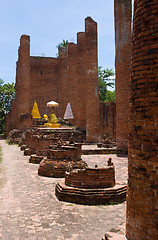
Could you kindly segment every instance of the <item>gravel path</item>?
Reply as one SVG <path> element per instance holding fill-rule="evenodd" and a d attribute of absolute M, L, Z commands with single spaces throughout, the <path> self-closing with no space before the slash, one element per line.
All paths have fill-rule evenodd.
<path fill-rule="evenodd" d="M 0 144 L 2 148 L 2 161 L 0 164 L 0 240 L 21 240 L 25 239 L 30 240 L 44 240 L 48 239 L 53 240 L 101 240 L 105 233 L 110 231 L 114 231 L 117 227 L 125 222 L 125 203 L 107 206 L 85 206 L 67 203 L 58 201 L 54 193 L 55 185 L 61 179 L 57 179 L 42 177 L 37 174 L 38 165 L 28 163 L 29 156 L 24 156 L 17 145 L 9 145 L 5 143 L 5 140 L 0 140 Z M 117 158 L 116 155 L 110 155 L 112 158 L 116 167 L 116 181 L 122 181 L 125 183 L 127 179 L 127 158 Z M 109 156 L 101 155 L 83 155 L 82 159 L 86 161 L 90 166 L 99 165 L 97 166 L 104 165 Z"/>

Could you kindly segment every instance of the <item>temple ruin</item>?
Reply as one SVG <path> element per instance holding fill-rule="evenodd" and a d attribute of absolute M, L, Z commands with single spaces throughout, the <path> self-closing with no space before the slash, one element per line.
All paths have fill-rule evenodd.
<path fill-rule="evenodd" d="M 116 91 L 117 95 L 116 120 L 116 134 L 118 149 L 121 153 L 127 153 L 127 142 L 129 155 L 127 199 L 127 216 L 126 235 L 128 240 L 146 240 L 158 239 L 157 224 L 157 203 L 158 195 L 157 172 L 158 138 L 157 134 L 158 118 L 158 108 L 157 91 L 158 87 L 157 76 L 157 21 L 158 5 L 157 0 L 134 0 L 133 36 L 131 41 L 131 0 L 115 0 L 116 66 Z M 58 101 L 61 107 L 57 110 L 57 114 L 62 117 L 67 102 L 71 102 L 75 119 L 73 123 L 79 127 L 86 129 L 86 133 L 87 141 L 95 141 L 103 128 L 106 112 L 103 104 L 99 104 L 97 74 L 97 37 L 96 24 L 92 19 L 88 17 L 85 23 L 85 32 L 78 33 L 78 37 L 77 44 L 69 43 L 69 48 L 68 53 L 63 49 L 59 49 L 59 58 L 52 58 L 30 57 L 29 50 L 29 36 L 22 36 L 19 52 L 19 59 L 17 65 L 16 98 L 13 104 L 12 111 L 7 117 L 7 130 L 18 127 L 30 126 L 30 111 L 34 100 L 39 101 L 40 112 L 45 111 L 46 102 L 52 99 L 52 90 L 54 95 L 54 100 Z M 106 169 L 92 169 L 76 170 L 66 173 L 66 185 L 57 185 L 56 193 L 62 198 L 62 191 L 74 190 L 74 195 L 81 193 L 80 203 L 83 199 L 83 194 L 87 191 L 81 191 L 81 183 L 85 184 L 84 187 L 90 183 L 87 172 L 91 175 L 91 182 L 93 187 L 94 181 L 94 175 L 101 178 L 101 171 L 107 170 L 113 174 L 113 169 L 111 166 Z M 130 78 L 130 60 L 131 62 L 131 81 Z M 56 88 L 52 89 L 51 80 Z M 26 103 L 21 105 L 17 105 L 20 102 Z M 41 98 L 48 95 L 47 99 Z M 45 86 L 48 80 L 48 88 Z M 73 178 L 77 179 L 76 184 Z M 101 127 L 99 130 L 99 123 Z"/>
<path fill-rule="evenodd" d="M 59 58 L 43 57 L 36 57 L 30 56 L 30 37 L 23 34 L 20 40 L 19 57 L 17 64 L 16 77 L 16 98 L 12 105 L 12 111 L 6 116 L 6 132 L 14 128 L 23 129 L 32 125 L 31 117 L 30 114 L 35 100 L 37 102 L 41 115 L 46 112 L 46 103 L 53 100 L 59 103 L 59 107 L 55 112 L 58 118 L 63 118 L 67 104 L 70 103 L 73 111 L 74 119 L 71 123 L 81 129 L 86 129 L 86 140 L 92 142 L 96 142 L 100 134 L 100 116 L 99 109 L 100 109 L 98 85 L 98 67 L 97 44 L 97 23 L 90 17 L 85 18 L 85 32 L 81 32 L 77 33 L 77 44 L 73 43 L 68 43 L 68 51 L 64 48 L 59 48 Z"/>

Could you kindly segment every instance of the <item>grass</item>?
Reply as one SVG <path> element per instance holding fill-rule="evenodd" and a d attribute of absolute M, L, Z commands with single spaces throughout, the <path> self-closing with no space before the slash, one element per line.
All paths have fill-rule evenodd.
<path fill-rule="evenodd" d="M 95 204 L 91 204 L 87 206 L 95 206 L 100 208 L 103 207 L 113 205 L 117 205 L 121 203 L 122 202 L 115 202 L 115 204 L 112 200 L 111 202 L 103 204 L 97 204 L 99 205 Z"/>
<path fill-rule="evenodd" d="M 9 143 L 9 141 L 10 140 L 6 139 L 6 143 L 9 145 L 14 145 L 18 146 L 18 144 L 16 143 Z"/>

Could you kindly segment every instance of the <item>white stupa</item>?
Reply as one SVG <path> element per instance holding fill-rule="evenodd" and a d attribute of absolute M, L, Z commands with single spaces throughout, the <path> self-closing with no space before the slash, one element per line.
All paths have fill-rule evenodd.
<path fill-rule="evenodd" d="M 65 111 L 64 118 L 65 119 L 73 119 L 74 118 L 71 107 L 70 103 L 68 103 Z"/>

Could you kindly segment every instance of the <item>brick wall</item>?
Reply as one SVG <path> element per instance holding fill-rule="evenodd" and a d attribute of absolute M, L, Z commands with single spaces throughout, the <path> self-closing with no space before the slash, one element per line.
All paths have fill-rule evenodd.
<path fill-rule="evenodd" d="M 90 168 L 73 170 L 70 172 L 66 172 L 65 175 L 65 185 L 73 187 L 82 188 L 87 188 L 91 189 L 96 188 L 100 188 L 113 187 L 115 184 L 115 170 L 113 166 L 109 166 L 111 167 L 95 168 Z"/>
<path fill-rule="evenodd" d="M 31 113 L 33 107 L 34 101 L 36 101 L 38 105 L 41 115 L 45 113 L 46 113 L 50 114 L 51 108 L 47 108 L 46 106 L 47 102 L 51 101 L 52 99 L 57 102 L 58 100 L 58 59 L 56 58 L 42 57 L 30 57 L 30 80 L 31 78 L 30 85 L 30 111 Z M 55 112 L 59 109 L 55 108 Z"/>
<path fill-rule="evenodd" d="M 115 61 L 116 83 L 116 136 L 118 153 L 123 154 L 127 154 L 128 142 L 128 125 L 129 109 L 128 105 L 129 95 L 130 73 L 130 62 L 131 54 L 130 55 L 131 48 L 131 15 L 132 11 L 131 4 L 131 0 L 114 0 L 115 16 Z"/>
<path fill-rule="evenodd" d="M 102 132 L 103 136 L 108 135 L 106 136 L 113 138 L 111 139 L 116 139 L 116 103 L 114 102 L 105 103 L 101 102 L 100 105 L 100 114 L 101 124 Z"/>
<path fill-rule="evenodd" d="M 133 33 L 132 46 L 132 68 L 131 79 L 130 102 L 130 123 L 129 146 L 129 171 L 127 202 L 127 223 L 126 230 L 127 238 L 131 240 L 139 239 L 140 240 L 149 240 L 158 239 L 157 221 L 158 213 L 158 164 L 157 155 L 158 157 L 158 83 L 157 74 L 158 65 L 157 61 L 158 57 L 158 40 L 157 27 L 158 5 L 157 0 L 135 0 L 134 7 Z"/>

